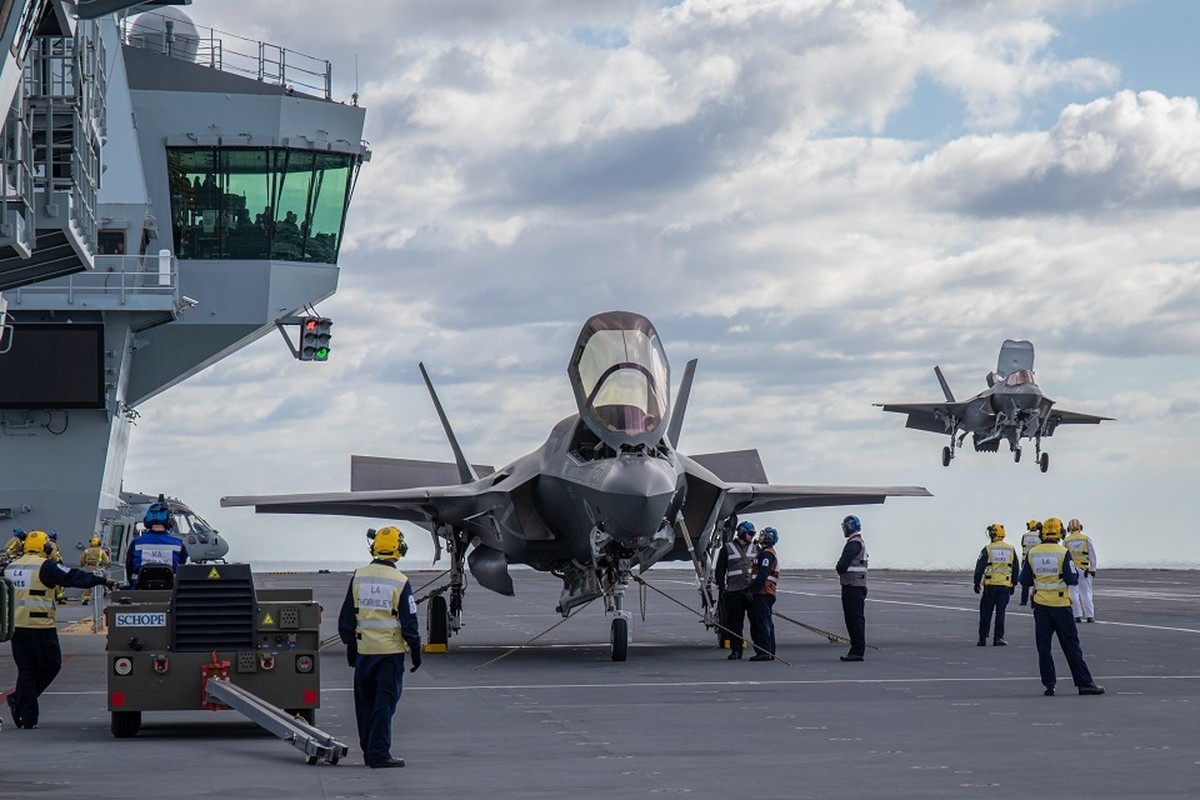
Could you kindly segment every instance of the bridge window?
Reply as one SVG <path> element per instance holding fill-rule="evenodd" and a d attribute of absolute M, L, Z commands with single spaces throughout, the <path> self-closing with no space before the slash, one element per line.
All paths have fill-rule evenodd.
<path fill-rule="evenodd" d="M 272 259 L 336 264 L 358 156 L 349 154 L 277 148 L 202 148 L 167 148 L 174 240 L 179 259 Z"/>

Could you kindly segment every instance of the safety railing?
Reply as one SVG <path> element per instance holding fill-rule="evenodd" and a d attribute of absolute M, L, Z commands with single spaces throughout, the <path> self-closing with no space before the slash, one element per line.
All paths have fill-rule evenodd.
<path fill-rule="evenodd" d="M 94 270 L 25 286 L 5 292 L 11 303 L 18 306 L 29 296 L 65 296 L 67 305 L 72 305 L 85 297 L 90 305 L 97 306 L 99 298 L 106 298 L 118 305 L 125 305 L 135 296 L 162 296 L 169 299 L 176 307 L 180 306 L 177 272 L 177 261 L 168 250 L 156 255 L 96 255 Z"/>
<path fill-rule="evenodd" d="M 182 25 L 173 17 L 146 10 L 134 18 L 134 24 L 122 21 L 122 40 L 126 45 L 153 50 L 197 63 L 219 71 L 232 73 L 282 87 L 288 90 L 317 95 L 332 100 L 332 74 L 331 62 L 290 49 L 205 26 Z M 145 17 L 153 17 L 158 19 L 147 25 Z"/>

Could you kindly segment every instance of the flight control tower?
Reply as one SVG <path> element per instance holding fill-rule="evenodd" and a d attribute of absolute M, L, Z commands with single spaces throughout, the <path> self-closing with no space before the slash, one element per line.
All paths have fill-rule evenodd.
<path fill-rule="evenodd" d="M 35 282 L 12 282 L 3 287 L 8 319 L 0 343 L 0 535 L 14 528 L 56 530 L 66 559 L 74 562 L 78 546 L 118 513 L 127 446 L 138 406 L 297 316 L 336 290 L 347 213 L 358 170 L 370 155 L 362 139 L 364 109 L 332 98 L 331 63 L 284 48 L 197 26 L 175 6 L 149 3 L 136 17 L 120 12 L 39 27 L 22 67 L 24 96 L 72 112 L 60 114 L 61 128 L 45 133 L 33 118 L 29 157 L 31 178 L 57 178 L 68 190 L 82 169 L 95 188 L 93 207 L 63 206 L 57 239 L 72 243 L 70 268 L 42 269 Z M 23 249 L 4 237 L 0 228 L 0 259 L 8 254 L 16 268 L 36 258 L 41 232 Z M 109 543 L 118 556 L 132 531 L 118 529 Z M 28 4 L 52 12 L 66 4 L 54 1 Z"/>

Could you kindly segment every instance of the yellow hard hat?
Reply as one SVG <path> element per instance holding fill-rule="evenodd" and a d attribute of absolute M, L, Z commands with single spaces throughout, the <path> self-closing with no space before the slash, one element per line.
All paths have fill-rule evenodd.
<path fill-rule="evenodd" d="M 93 536 L 90 541 L 90 546 L 97 547 L 101 545 L 101 540 L 99 536 Z"/>
<path fill-rule="evenodd" d="M 1005 530 L 1002 524 L 998 523 L 993 523 L 987 527 L 987 532 L 991 538 L 998 540 L 1004 539 L 1005 535 Z"/>
<path fill-rule="evenodd" d="M 1083 529 L 1082 523 L 1076 518 L 1072 518 L 1067 525 L 1067 530 L 1070 532 L 1082 531 Z"/>
<path fill-rule="evenodd" d="M 401 532 L 396 526 L 386 526 L 377 530 L 371 540 L 371 553 L 374 558 L 386 560 L 394 560 L 405 555 L 408 549 Z"/>
<path fill-rule="evenodd" d="M 49 537 L 44 531 L 38 530 L 32 530 L 27 533 L 24 543 L 24 552 L 42 555 L 46 554 L 49 550 Z"/>
<path fill-rule="evenodd" d="M 1042 532 L 1042 538 L 1046 540 L 1056 540 L 1062 538 L 1063 528 L 1062 521 L 1058 518 L 1049 518 L 1043 523 Z"/>

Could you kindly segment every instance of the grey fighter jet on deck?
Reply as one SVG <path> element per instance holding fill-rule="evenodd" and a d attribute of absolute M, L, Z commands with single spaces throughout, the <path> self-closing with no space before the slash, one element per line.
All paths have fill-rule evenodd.
<path fill-rule="evenodd" d="M 1021 439 L 1031 439 L 1035 442 L 1036 462 L 1043 473 L 1049 469 L 1049 454 L 1042 451 L 1042 438 L 1051 436 L 1060 424 L 1095 424 L 1113 419 L 1054 408 L 1054 401 L 1045 396 L 1034 380 L 1034 347 L 1026 340 L 1005 340 L 1001 348 L 996 371 L 986 375 L 988 388 L 967 400 L 957 402 L 938 365 L 934 370 L 945 396 L 945 402 L 913 404 L 875 404 L 884 410 L 908 414 L 906 427 L 950 435 L 950 443 L 942 451 L 942 466 L 948 466 L 968 433 L 972 434 L 975 451 L 996 452 L 1003 440 L 1007 442 L 1016 462 L 1020 461 L 1022 453 Z"/>
<path fill-rule="evenodd" d="M 431 641 L 441 643 L 460 627 L 465 582 L 464 562 L 480 585 L 504 595 L 514 594 L 508 564 L 524 564 L 556 575 L 564 582 L 557 609 L 563 615 L 595 598 L 603 598 L 611 619 L 611 659 L 625 661 L 631 616 L 622 610 L 622 597 L 635 568 L 644 571 L 661 560 L 690 560 L 696 571 L 708 625 L 713 624 L 711 581 L 717 553 L 731 534 L 737 514 L 797 508 L 881 503 L 889 496 L 929 496 L 918 486 L 802 486 L 769 484 L 756 450 L 686 456 L 676 451 L 696 361 L 687 364 L 674 415 L 670 409 L 668 361 L 652 322 L 636 313 L 614 311 L 594 316 L 584 324 L 567 367 L 579 412 L 555 424 L 545 445 L 496 471 L 472 466 L 463 454 L 423 364 L 420 368 L 454 453 L 455 463 L 352 457 L 351 491 L 342 493 L 222 498 L 222 506 L 254 506 L 257 512 L 342 515 L 414 522 L 432 532 L 439 557 L 444 543 L 449 556 L 449 605 L 438 592 L 430 601 Z"/>

